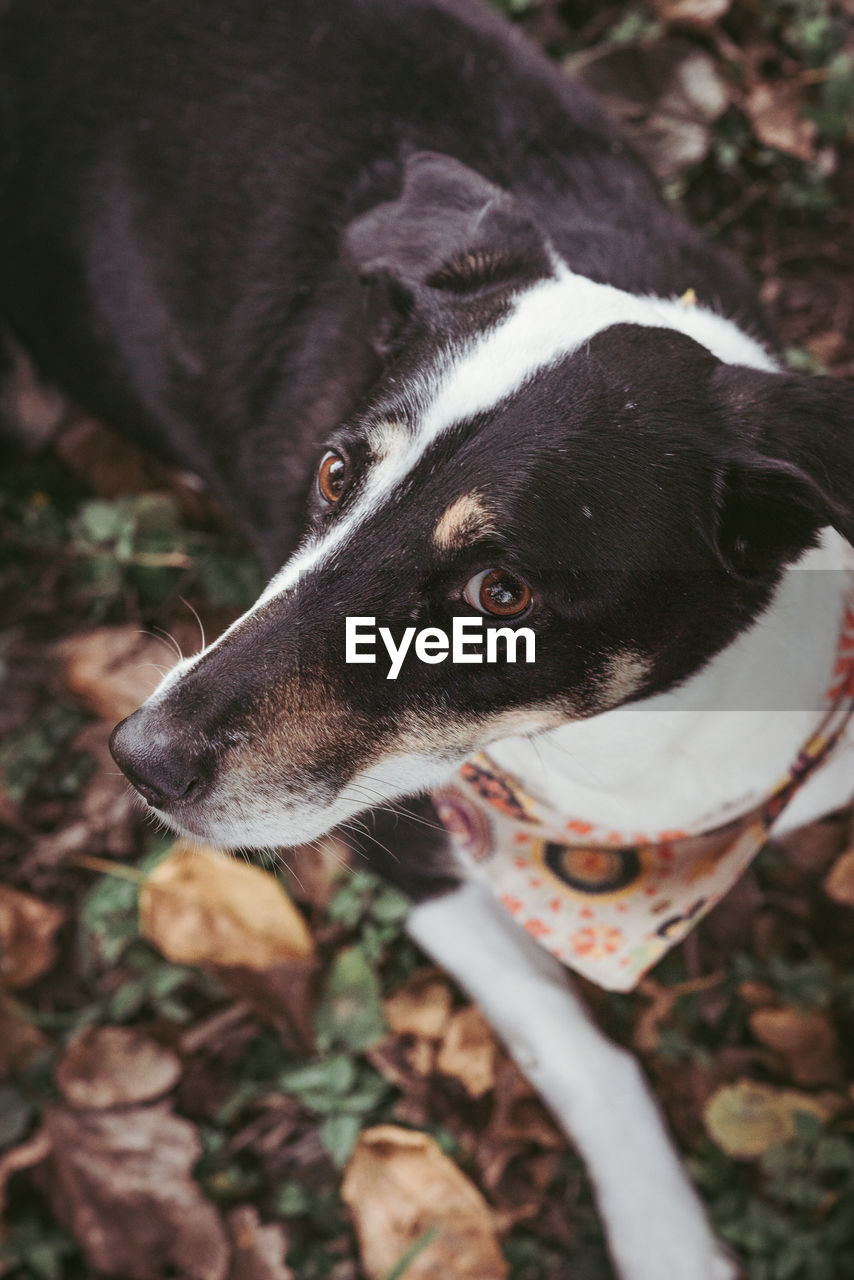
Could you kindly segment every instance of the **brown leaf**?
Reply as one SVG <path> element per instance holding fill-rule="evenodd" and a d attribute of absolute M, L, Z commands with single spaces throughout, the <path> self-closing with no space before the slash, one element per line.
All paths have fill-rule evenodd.
<path fill-rule="evenodd" d="M 5 885 L 0 885 L 0 988 L 13 989 L 26 987 L 51 967 L 55 958 L 55 935 L 64 919 L 63 912 L 35 897 Z"/>
<path fill-rule="evenodd" d="M 633 46 L 588 50 L 572 56 L 564 64 L 569 73 L 582 79 L 623 123 L 634 143 L 662 180 L 671 178 L 705 156 L 711 143 L 711 125 L 724 112 L 730 101 L 729 88 L 713 58 L 684 38 L 667 36 L 648 47 Z M 688 289 L 692 282 L 687 278 L 683 285 Z"/>
<path fill-rule="evenodd" d="M 854 847 L 846 852 L 837 860 L 824 881 L 824 889 L 828 896 L 837 902 L 845 906 L 854 907 Z"/>
<path fill-rule="evenodd" d="M 216 967 L 215 972 L 230 996 L 238 1001 L 249 1005 L 258 1017 L 275 1027 L 288 1050 L 307 1052 L 313 1047 L 312 1015 L 315 1002 L 315 978 L 320 966 L 315 958 L 299 959 L 286 964 L 277 964 L 263 970 L 247 966 Z"/>
<path fill-rule="evenodd" d="M 432 1040 L 442 1039 L 451 1015 L 452 1001 L 449 985 L 432 967 L 415 973 L 383 1003 L 384 1014 L 390 1030 L 395 1034 L 419 1036 Z"/>
<path fill-rule="evenodd" d="M 231 996 L 248 1003 L 259 1016 L 276 1027 L 290 1048 L 304 1050 L 312 1044 L 311 1015 L 314 1003 L 314 979 L 317 968 L 313 940 L 303 918 L 272 874 L 209 848 L 179 842 L 143 885 L 140 894 L 140 931 L 172 961 L 214 969 Z"/>
<path fill-rule="evenodd" d="M 27 1016 L 22 1006 L 6 994 L 0 992 L 0 1081 L 9 1074 L 23 1070 L 48 1044 L 47 1039 L 39 1029 Z"/>
<path fill-rule="evenodd" d="M 171 1114 L 167 1101 L 148 1106 L 130 1107 L 114 1111 L 77 1111 L 60 1105 L 47 1108 L 44 1119 L 52 1150 L 46 1183 L 55 1215 L 78 1240 L 92 1269 L 132 1280 L 160 1280 L 164 1275 L 179 1274 L 186 1280 L 224 1280 L 228 1273 L 230 1252 L 225 1230 L 215 1207 L 206 1200 L 190 1172 L 201 1154 L 201 1145 L 193 1125 Z"/>
<path fill-rule="evenodd" d="M 459 1079 L 471 1097 L 479 1098 L 494 1087 L 495 1079 L 497 1046 L 490 1028 L 479 1009 L 470 1006 L 459 1011 L 452 1016 L 439 1051 L 436 1064 L 439 1072 Z"/>
<path fill-rule="evenodd" d="M 173 963 L 238 967 L 263 970 L 297 960 L 308 960 L 314 956 L 314 944 L 305 922 L 272 874 L 208 847 L 179 841 L 150 875 L 140 891 L 140 923 L 142 933 Z"/>
<path fill-rule="evenodd" d="M 227 1223 L 233 1246 L 233 1258 L 228 1280 L 294 1280 L 294 1272 L 285 1264 L 288 1242 L 284 1228 L 278 1223 L 262 1225 L 257 1210 L 251 1206 L 241 1206 L 234 1209 L 228 1214 Z"/>
<path fill-rule="evenodd" d="M 76 1034 L 68 1044 L 56 1069 L 56 1082 L 67 1102 L 78 1108 L 107 1108 L 120 1105 L 150 1101 L 168 1092 L 177 1082 L 181 1073 L 181 1065 L 176 1055 L 135 1029 L 124 1027 L 89 1027 Z"/>
<path fill-rule="evenodd" d="M 816 127 L 815 122 L 804 117 L 801 112 L 804 104 L 803 91 L 797 81 L 786 80 L 773 83 L 761 81 L 752 88 L 745 101 L 745 109 L 757 138 L 764 144 L 808 162 L 815 158 L 815 145 Z"/>
<path fill-rule="evenodd" d="M 488 1206 L 474 1186 L 442 1152 L 430 1135 L 383 1124 L 362 1132 L 346 1171 L 341 1193 L 354 1217 L 364 1271 L 369 1280 L 384 1280 L 405 1254 L 434 1227 L 439 1234 L 417 1254 L 406 1271 L 406 1280 L 431 1280 L 445 1276 L 460 1280 L 504 1280 L 508 1268 L 501 1254 Z"/>
<path fill-rule="evenodd" d="M 282 866 L 289 892 L 297 901 L 305 903 L 319 910 L 324 910 L 337 888 L 341 878 L 342 871 L 349 867 L 353 852 L 339 839 L 330 835 L 309 845 L 302 845 L 287 849 L 282 857 Z"/>
<path fill-rule="evenodd" d="M 784 1056 L 795 1083 L 807 1086 L 832 1083 L 838 1079 L 840 1070 L 836 1033 L 828 1018 L 816 1010 L 804 1010 L 793 1007 L 757 1009 L 750 1016 L 750 1025 L 756 1040 Z"/>
<path fill-rule="evenodd" d="M 498 1070 L 495 1091 L 495 1102 L 489 1125 L 489 1135 L 502 1143 L 533 1143 L 547 1149 L 564 1148 L 565 1139 L 543 1106 L 531 1085 L 512 1060 L 502 1057 Z"/>
<path fill-rule="evenodd" d="M 104 627 L 66 638 L 55 647 L 63 667 L 65 682 L 69 690 L 97 715 L 112 724 L 132 713 L 158 686 L 163 673 L 176 664 L 176 655 L 167 642 L 141 633 L 137 626 Z"/>
<path fill-rule="evenodd" d="M 832 1110 L 822 1101 L 796 1090 L 779 1089 L 747 1079 L 717 1089 L 707 1104 L 704 1114 L 705 1125 L 710 1137 L 730 1156 L 741 1159 L 755 1159 L 773 1146 L 791 1139 L 796 1135 L 795 1116 L 801 1111 L 822 1120 L 829 1118 Z"/>

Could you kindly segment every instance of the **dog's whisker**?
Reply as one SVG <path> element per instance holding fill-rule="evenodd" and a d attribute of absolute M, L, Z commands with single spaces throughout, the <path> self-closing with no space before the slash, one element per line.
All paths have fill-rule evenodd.
<path fill-rule="evenodd" d="M 393 814 L 403 819 L 417 823 L 427 828 L 442 833 L 445 829 L 441 823 L 431 821 L 409 811 L 378 792 L 372 794 L 371 790 L 362 783 L 355 783 L 351 781 L 348 785 L 348 789 L 353 789 L 363 792 L 370 800 L 371 807 L 383 812 Z M 377 803 L 377 796 L 382 803 Z"/>
<path fill-rule="evenodd" d="M 400 859 L 398 855 L 375 836 L 365 825 L 360 823 L 359 825 L 362 835 L 387 854 L 395 863 L 400 864 Z M 347 822 L 342 824 L 342 830 L 346 830 L 357 822 L 357 819 L 348 819 Z"/>
<path fill-rule="evenodd" d="M 164 639 L 170 643 L 174 649 L 178 657 L 179 661 L 184 661 L 184 656 L 182 650 L 178 642 L 172 634 L 165 629 L 158 627 L 153 627 L 153 631 L 160 632 Z"/>
<path fill-rule="evenodd" d="M 138 663 L 136 669 L 138 672 L 147 668 L 152 668 L 157 671 L 159 675 L 163 678 L 168 674 L 168 670 L 153 662 Z"/>
<path fill-rule="evenodd" d="M 170 635 L 168 639 L 164 638 L 166 633 L 159 634 L 155 634 L 156 631 L 163 631 L 159 628 L 151 629 L 139 629 L 138 634 L 154 640 L 168 648 L 171 652 L 175 652 L 178 643 Z"/>
<path fill-rule="evenodd" d="M 201 654 L 205 652 L 207 647 L 204 627 L 201 619 L 197 611 L 191 603 L 182 596 L 179 596 L 179 600 L 189 609 L 196 621 L 199 627 L 201 638 Z"/>

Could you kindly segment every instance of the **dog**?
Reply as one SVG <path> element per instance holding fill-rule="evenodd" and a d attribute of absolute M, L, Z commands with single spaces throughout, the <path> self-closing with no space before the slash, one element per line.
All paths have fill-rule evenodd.
<path fill-rule="evenodd" d="M 348 839 L 413 901 L 408 932 L 473 995 L 587 1162 L 621 1280 L 729 1280 L 737 1267 L 716 1241 L 633 1059 L 598 1032 L 568 983 L 564 962 L 623 988 L 714 902 L 765 837 L 840 806 L 852 796 L 847 545 L 854 536 L 854 387 L 784 371 L 774 334 L 745 273 L 664 204 L 649 173 L 601 110 L 498 17 L 466 0 L 308 2 L 5 0 L 0 10 L 0 282 L 7 411 L 22 358 L 46 385 L 149 449 L 195 472 L 248 535 L 273 576 L 255 605 L 202 653 L 181 662 L 112 737 L 114 758 L 154 813 L 175 829 L 229 847 L 295 846 L 360 819 Z M 657 911 L 625 952 L 630 899 L 649 888 Z M 478 635 L 494 640 L 491 662 L 477 648 Z"/>

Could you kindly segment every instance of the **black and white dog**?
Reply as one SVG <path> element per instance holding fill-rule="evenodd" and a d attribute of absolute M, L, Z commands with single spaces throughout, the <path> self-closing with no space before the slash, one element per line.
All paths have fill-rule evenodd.
<path fill-rule="evenodd" d="M 596 1031 L 566 984 L 563 966 L 516 924 L 438 824 L 429 796 L 486 746 L 533 794 L 541 786 L 602 828 L 701 831 L 761 804 L 815 725 L 834 656 L 845 591 L 842 569 L 854 525 L 854 387 L 781 372 L 767 322 L 745 275 L 664 205 L 648 173 L 596 106 L 496 17 L 466 0 L 74 0 L 2 0 L 0 17 L 0 316 L 5 334 L 5 405 L 11 405 L 22 352 L 43 381 L 138 442 L 199 473 L 277 572 L 254 607 L 203 653 L 181 663 L 113 736 L 114 756 L 142 796 L 169 825 L 228 847 L 311 842 L 359 813 L 371 828 L 364 854 L 413 896 L 410 932 L 477 999 L 588 1162 L 622 1280 L 724 1280 L 736 1271 L 716 1244 L 633 1061 Z M 491 628 L 523 625 L 537 641 L 534 662 L 446 661 L 441 637 L 461 616 Z M 780 819 L 789 827 L 846 802 L 854 786 L 845 732 Z M 346 619 L 374 619 L 399 657 L 417 629 L 419 647 L 389 680 L 388 662 L 345 661 Z"/>

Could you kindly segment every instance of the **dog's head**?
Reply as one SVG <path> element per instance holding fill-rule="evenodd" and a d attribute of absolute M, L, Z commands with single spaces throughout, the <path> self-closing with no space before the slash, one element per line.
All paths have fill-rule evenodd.
<path fill-rule="evenodd" d="M 386 370 L 369 403 L 319 447 L 305 540 L 252 609 L 204 653 L 179 665 L 143 707 L 118 727 L 112 740 L 115 758 L 151 805 L 174 826 L 226 845 L 292 844 L 315 838 L 362 809 L 435 786 L 473 751 L 510 734 L 530 734 L 674 687 L 697 671 L 761 613 L 783 571 L 829 523 L 853 537 L 854 388 L 841 382 L 779 373 L 759 346 L 701 307 L 634 297 L 573 275 L 555 259 L 530 217 L 514 200 L 453 160 L 425 153 L 411 158 L 400 198 L 363 214 L 348 229 L 345 248 L 382 309 Z M 460 616 L 481 620 L 484 629 L 525 627 L 535 637 L 535 660 L 510 662 L 469 644 L 465 662 L 443 656 L 441 637 Z M 374 619 L 373 661 L 346 661 L 346 619 Z M 395 648 L 410 639 L 396 679 L 379 628 Z"/>

